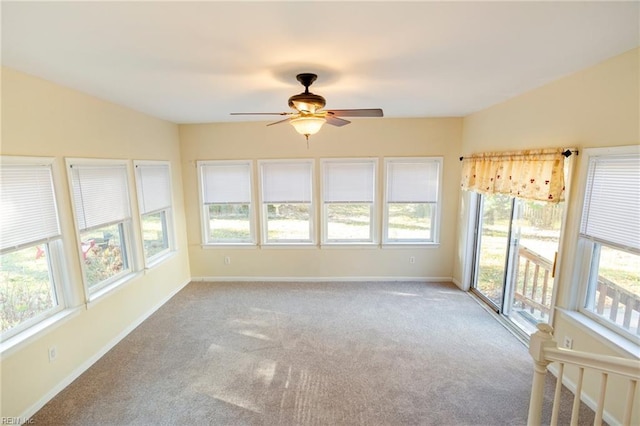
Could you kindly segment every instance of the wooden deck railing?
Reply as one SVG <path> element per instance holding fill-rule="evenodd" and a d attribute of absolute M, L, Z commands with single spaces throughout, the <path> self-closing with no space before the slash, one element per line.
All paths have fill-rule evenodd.
<path fill-rule="evenodd" d="M 600 355 L 560 348 L 553 337 L 553 329 L 550 325 L 542 323 L 537 325 L 538 331 L 531 336 L 529 351 L 534 361 L 534 372 L 528 417 L 528 426 L 537 426 L 541 425 L 544 394 L 544 382 L 548 365 L 553 362 L 558 363 L 558 375 L 552 407 L 550 425 L 557 425 L 560 403 L 560 392 L 562 385 L 565 365 L 577 367 L 578 375 L 571 413 L 571 425 L 577 425 L 579 408 L 583 391 L 582 387 L 585 371 L 594 372 L 600 375 L 600 391 L 595 402 L 595 416 L 594 425 L 601 425 L 603 420 L 609 378 L 616 376 L 627 382 L 625 400 L 622 415 L 622 425 L 632 425 L 635 397 L 640 379 L 640 361 L 616 357 Z M 622 394 L 618 388 L 615 395 L 618 399 Z"/>
<path fill-rule="evenodd" d="M 634 294 L 611 281 L 603 277 L 599 276 L 596 294 L 596 299 L 595 310 L 597 314 L 607 317 L 615 323 L 632 332 L 635 328 L 635 333 L 640 335 L 640 296 Z M 620 306 L 624 306 L 622 315 Z M 637 314 L 633 315 L 634 310 Z"/>
<path fill-rule="evenodd" d="M 553 265 L 552 261 L 521 245 L 518 252 L 518 259 L 515 280 L 514 303 L 522 309 L 526 309 L 532 314 L 539 312 L 538 318 L 544 318 L 549 315 L 551 307 L 551 300 L 553 285 Z M 630 332 L 640 335 L 640 296 L 633 293 L 600 275 L 598 281 L 594 310 L 597 314 L 607 318 Z"/>
<path fill-rule="evenodd" d="M 542 317 L 548 316 L 550 312 L 553 280 L 553 263 L 544 257 L 523 246 L 519 246 L 517 266 L 515 275 L 516 279 L 514 296 L 516 305 L 519 304 L 522 309 L 529 309 L 530 313 L 534 314 L 536 310 L 540 312 Z M 520 273 L 522 273 L 522 283 L 519 282 Z M 524 260 L 524 267 L 521 272 L 521 264 Z"/>

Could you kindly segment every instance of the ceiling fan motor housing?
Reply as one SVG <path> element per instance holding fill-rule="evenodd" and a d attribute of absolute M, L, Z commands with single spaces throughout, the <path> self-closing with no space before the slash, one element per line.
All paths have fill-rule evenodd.
<path fill-rule="evenodd" d="M 288 106 L 299 111 L 302 113 L 306 112 L 312 114 L 321 109 L 325 106 L 326 102 L 324 97 L 312 93 L 307 91 L 307 92 L 291 96 L 288 102 Z"/>

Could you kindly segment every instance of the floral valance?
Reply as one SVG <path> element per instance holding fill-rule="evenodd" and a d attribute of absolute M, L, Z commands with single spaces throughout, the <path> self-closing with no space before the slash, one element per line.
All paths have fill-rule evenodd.
<path fill-rule="evenodd" d="M 462 189 L 487 194 L 505 194 L 524 199 L 546 201 L 556 203 L 564 200 L 564 171 L 565 151 L 561 149 L 544 149 L 513 152 L 505 152 L 476 154 L 463 158 L 462 181 L 461 185 Z"/>

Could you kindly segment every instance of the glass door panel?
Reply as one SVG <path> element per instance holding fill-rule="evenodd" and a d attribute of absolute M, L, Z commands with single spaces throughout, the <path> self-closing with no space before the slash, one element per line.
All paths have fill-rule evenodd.
<path fill-rule="evenodd" d="M 523 330 L 529 334 L 535 331 L 535 325 L 539 322 L 548 322 L 551 308 L 551 299 L 553 294 L 554 270 L 558 247 L 564 207 L 564 203 L 554 204 L 543 202 L 516 199 L 512 232 L 511 259 L 510 276 L 507 287 L 509 304 L 504 313 Z"/>
<path fill-rule="evenodd" d="M 482 196 L 478 217 L 476 261 L 473 287 L 477 293 L 498 311 L 502 309 L 504 294 L 504 288 L 508 251 L 513 199 L 508 196 L 498 194 Z"/>

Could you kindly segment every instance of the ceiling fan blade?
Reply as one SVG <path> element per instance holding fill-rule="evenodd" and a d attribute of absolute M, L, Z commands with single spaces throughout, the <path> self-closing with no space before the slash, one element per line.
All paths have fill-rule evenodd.
<path fill-rule="evenodd" d="M 331 115 L 343 117 L 383 117 L 383 113 L 382 109 L 378 108 L 373 108 L 369 109 L 336 109 L 326 110 L 327 113 Z"/>
<path fill-rule="evenodd" d="M 290 121 L 290 118 L 286 118 L 286 119 L 274 122 L 267 124 L 267 126 L 270 126 L 282 123 L 289 121 Z"/>
<path fill-rule="evenodd" d="M 351 123 L 350 121 L 327 114 L 327 116 L 325 116 L 326 122 L 328 124 L 339 127 Z"/>
<path fill-rule="evenodd" d="M 230 115 L 283 115 L 281 116 L 287 115 L 291 115 L 290 113 L 286 112 L 273 113 L 257 112 L 242 112 L 240 113 L 230 113 Z"/>

